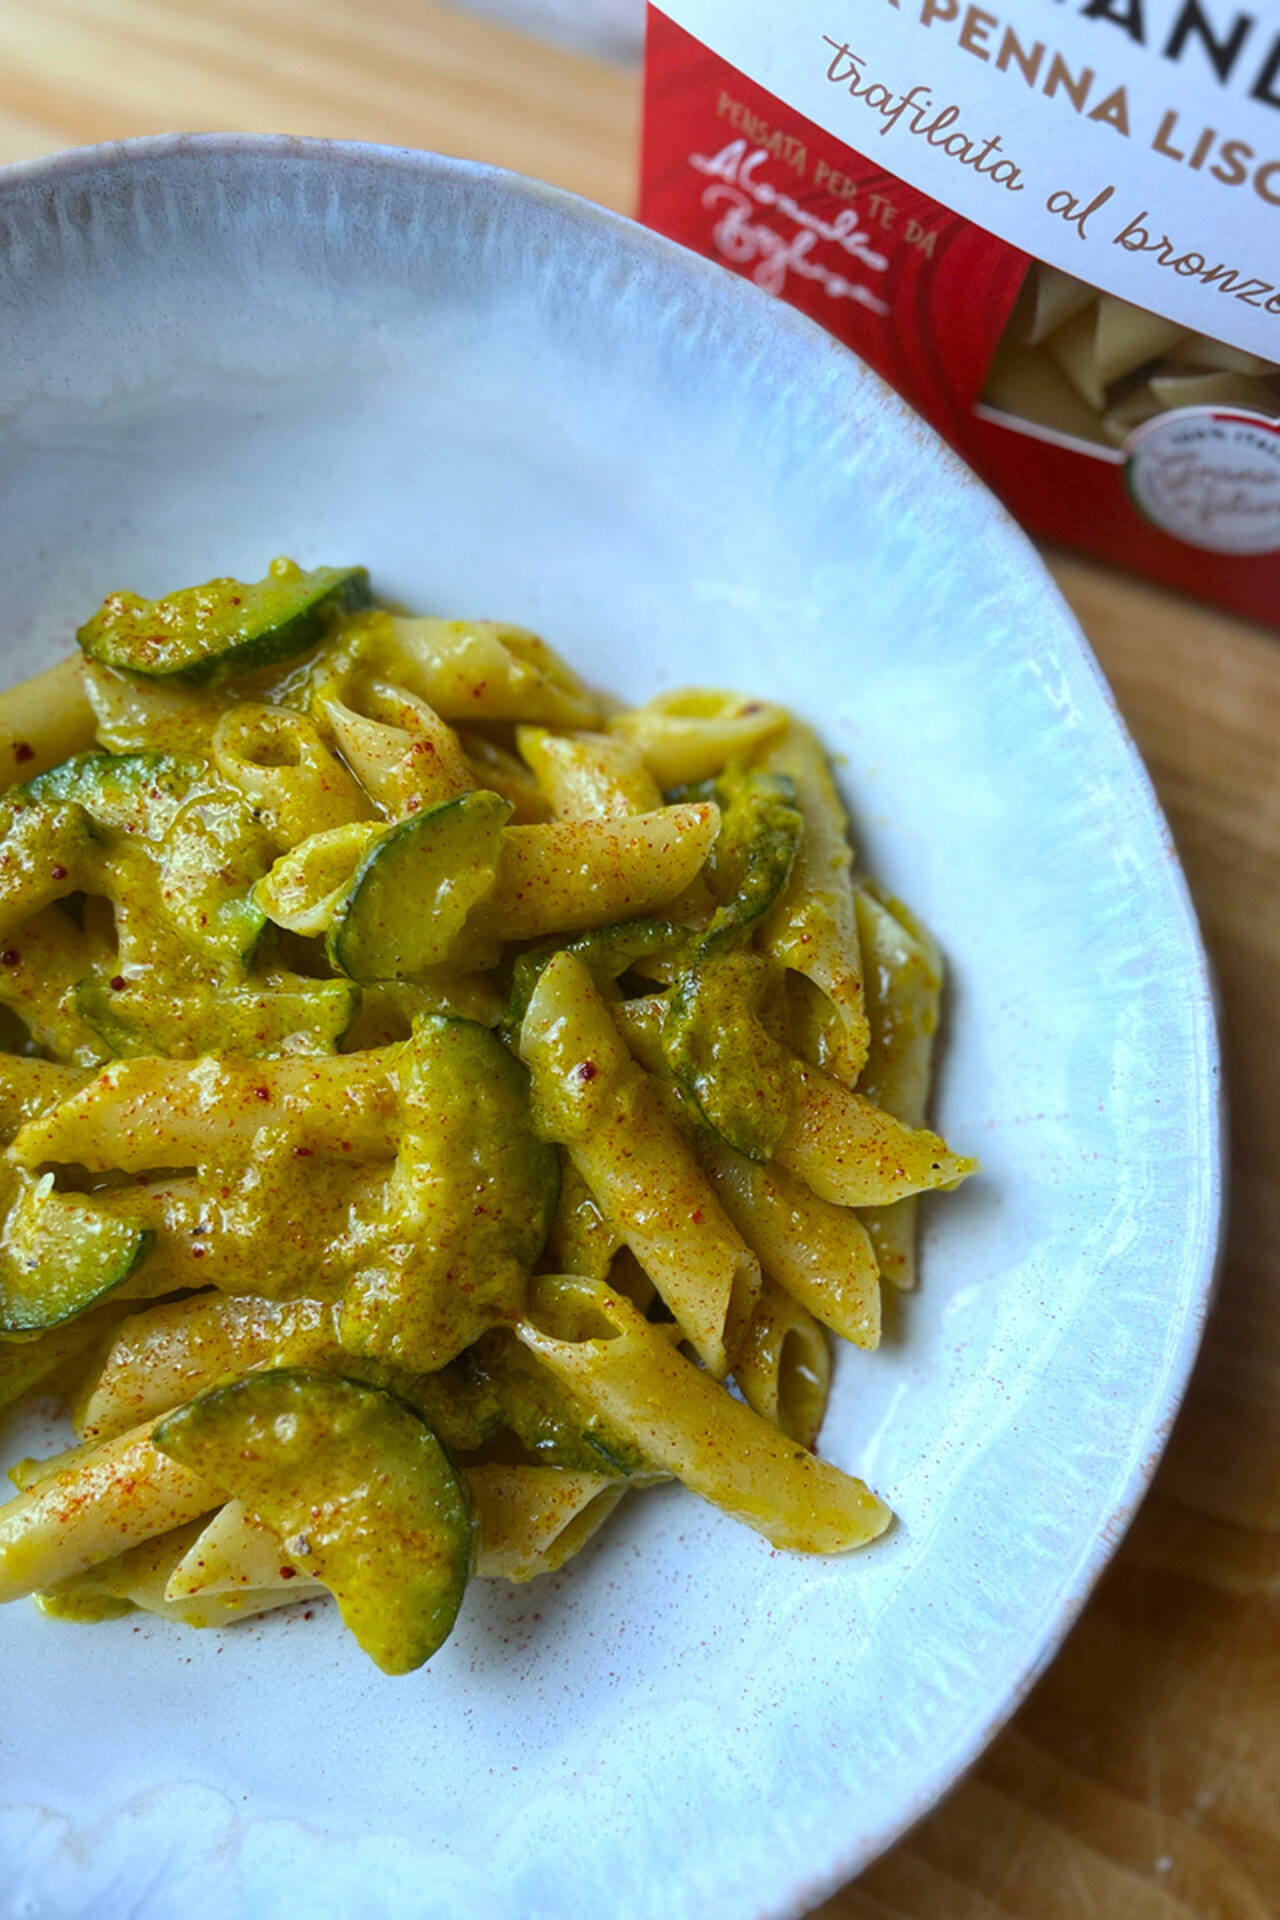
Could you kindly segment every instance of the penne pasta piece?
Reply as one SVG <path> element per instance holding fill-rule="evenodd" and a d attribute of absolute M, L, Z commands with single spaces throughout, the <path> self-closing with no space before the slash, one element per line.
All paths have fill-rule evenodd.
<path fill-rule="evenodd" d="M 1280 372 L 1280 366 L 1255 354 L 1203 335 L 1191 335 L 1178 343 L 1176 360 L 1185 365 L 1208 368 L 1259 378 L 1274 375 Z"/>
<path fill-rule="evenodd" d="M 759 1257 L 764 1271 L 817 1319 L 853 1344 L 870 1350 L 879 1344 L 881 1325 L 879 1270 L 866 1227 L 852 1208 L 833 1205 L 781 1167 L 756 1165 L 703 1131 L 696 1137 L 698 1156 L 731 1220 Z"/>
<path fill-rule="evenodd" d="M 83 688 L 80 658 L 72 657 L 26 681 L 0 692 L 0 787 L 26 781 L 94 745 L 96 717 Z"/>
<path fill-rule="evenodd" d="M 602 1475 L 544 1466 L 491 1464 L 468 1467 L 463 1474 L 473 1504 L 477 1524 L 475 1573 L 521 1584 L 539 1575 L 557 1570 L 582 1548 L 615 1509 L 630 1485 L 638 1483 Z M 655 1476 L 640 1476 L 639 1484 L 650 1484 Z"/>
<path fill-rule="evenodd" d="M 1055 267 L 1043 262 L 1034 262 L 1029 270 L 1010 329 L 1011 336 L 1026 345 L 1040 345 L 1053 333 L 1092 304 L 1096 297 L 1096 289 Z"/>
<path fill-rule="evenodd" d="M 1106 382 L 1099 367 L 1098 344 L 1098 315 L 1096 305 L 1080 313 L 1048 339 L 1045 350 L 1093 413 L 1101 413 L 1107 403 Z"/>
<path fill-rule="evenodd" d="M 497 622 L 395 617 L 375 612 L 349 624 L 345 649 L 347 659 L 379 674 L 424 700 L 446 721 L 532 721 L 567 726 L 591 726 L 599 716 L 598 702 L 568 665 L 540 638 L 524 628 Z"/>
<path fill-rule="evenodd" d="M 901 905 L 862 885 L 858 892 L 858 915 L 868 967 L 872 1046 L 862 1086 L 870 1099 L 910 1127 L 923 1126 L 927 1113 L 935 1035 L 939 1021 L 943 978 L 941 955 L 929 932 Z M 915 1285 L 918 1199 L 911 1195 L 890 1206 L 870 1209 L 863 1215 L 883 1278 L 907 1290 Z"/>
<path fill-rule="evenodd" d="M 281 1606 L 326 1595 L 326 1588 L 300 1577 L 291 1584 L 278 1580 L 257 1590 L 240 1586 L 233 1590 L 166 1597 L 174 1572 L 206 1530 L 205 1521 L 199 1520 L 144 1543 L 34 1596 L 43 1610 L 61 1618 L 97 1619 L 108 1611 L 143 1610 L 160 1618 L 195 1627 L 228 1625 Z"/>
<path fill-rule="evenodd" d="M 489 896 L 476 907 L 467 923 L 467 938 L 510 940 L 537 939 L 552 933 L 571 933 L 654 913 L 680 895 L 699 872 L 716 837 L 720 815 L 714 803 L 696 803 L 623 818 L 569 821 L 503 828 L 496 884 Z"/>
<path fill-rule="evenodd" d="M 99 1370 L 72 1410 L 80 1440 L 89 1443 L 110 1439 L 142 1423 L 149 1423 L 223 1379 L 267 1365 L 316 1366 L 339 1356 L 334 1307 L 312 1299 L 277 1301 L 255 1296 L 198 1295 L 167 1303 L 133 1315 L 124 1322 L 107 1348 Z"/>
<path fill-rule="evenodd" d="M 792 1071 L 792 1114 L 776 1155 L 780 1164 L 801 1177 L 821 1197 L 843 1207 L 885 1206 L 915 1192 L 950 1189 L 977 1170 L 977 1162 L 954 1154 L 942 1139 L 928 1130 L 909 1128 L 866 1098 L 813 1069 L 796 1065 Z"/>
<path fill-rule="evenodd" d="M 311 835 L 275 861 L 269 872 L 254 888 L 254 899 L 276 925 L 306 937 L 326 933 L 338 908 L 345 902 L 360 863 L 383 829 L 378 823 L 369 821 L 346 824 Z"/>
<path fill-rule="evenodd" d="M 806 1449 L 814 1448 L 824 1418 L 830 1389 L 831 1357 L 827 1336 L 814 1317 L 767 1276 L 743 1345 L 734 1367 L 734 1376 L 750 1408 Z"/>
<path fill-rule="evenodd" d="M 926 929 L 898 902 L 863 883 L 857 892 L 857 915 L 868 966 L 868 1000 L 871 1023 L 871 1047 L 860 1086 L 870 1100 L 911 1127 L 923 1125 L 926 1116 L 935 1037 L 939 1021 L 943 978 L 940 952 Z"/>
<path fill-rule="evenodd" d="M 852 882 L 849 824 L 820 745 L 809 728 L 793 721 L 763 759 L 767 769 L 792 780 L 805 827 L 786 893 L 765 923 L 764 942 L 767 951 L 783 964 L 814 982 L 830 1005 L 825 1056 L 830 1071 L 848 1086 L 855 1084 L 866 1058 L 869 1037 Z"/>
<path fill-rule="evenodd" d="M 760 1532 L 779 1549 L 807 1553 L 843 1552 L 876 1538 L 890 1522 L 890 1512 L 862 1482 L 821 1461 L 768 1424 L 690 1363 L 623 1297 L 602 1286 L 565 1277 L 545 1277 L 534 1282 L 528 1310 L 515 1327 L 520 1339 L 575 1395 L 632 1438 L 652 1467 L 672 1473 L 693 1491 Z"/>
<path fill-rule="evenodd" d="M 1017 419 L 1028 421 L 1065 437 L 1103 444 L 1107 443 L 1098 416 L 1099 410 L 1084 399 L 1043 347 L 1027 347 L 1006 339 L 997 350 L 982 397 L 987 405 Z"/>
<path fill-rule="evenodd" d="M 1192 406 L 1216 406 L 1244 409 L 1272 416 L 1280 413 L 1280 391 L 1274 382 L 1231 371 L 1169 367 L 1156 370 L 1150 377 L 1150 390 L 1163 411 Z"/>
<path fill-rule="evenodd" d="M 662 805 L 662 794 L 634 744 L 619 735 L 582 732 L 555 735 L 544 728 L 524 726 L 517 730 L 517 742 L 521 755 L 531 768 L 552 813 L 559 819 L 616 819 L 658 811 Z"/>
<path fill-rule="evenodd" d="M 45 1161 L 79 1163 L 93 1171 L 141 1172 L 154 1167 L 183 1167 L 234 1154 L 250 1154 L 264 1127 L 276 1130 L 320 1153 L 377 1157 L 394 1153 L 398 1104 L 394 1060 L 359 1055 L 279 1058 L 253 1062 L 208 1058 L 190 1062 L 151 1058 L 113 1062 L 46 1116 L 22 1127 L 9 1152 L 19 1165 L 34 1167 Z"/>
<path fill-rule="evenodd" d="M 731 1223 L 668 1116 L 656 1088 L 632 1060 L 585 968 L 573 955 L 561 951 L 545 967 L 532 996 L 520 1031 L 519 1052 L 532 1072 L 535 1113 L 543 1134 L 566 1147 L 578 1172 L 651 1278 L 705 1365 L 719 1378 L 726 1372 L 750 1316 L 760 1284 L 759 1262 Z"/>
<path fill-rule="evenodd" d="M 344 699 L 323 690 L 316 698 L 316 712 L 361 783 L 388 818 L 396 819 L 459 794 L 476 784 L 456 734 L 424 700 L 375 677 L 354 681 L 344 688 Z"/>
<path fill-rule="evenodd" d="M 230 697 L 221 690 L 212 691 L 140 678 L 86 657 L 79 663 L 85 695 L 94 713 L 97 743 L 111 752 L 161 751 L 207 753 L 212 733 Z"/>
<path fill-rule="evenodd" d="M 250 1590 L 286 1589 L 301 1577 L 274 1529 L 250 1515 L 240 1500 L 229 1500 L 199 1526 L 172 1567 L 163 1590 L 163 1597 L 169 1604 L 198 1596 L 209 1597 Z"/>
<path fill-rule="evenodd" d="M 162 1454 L 152 1445 L 150 1422 L 77 1454 L 58 1470 L 0 1508 L 0 1602 L 52 1586 L 118 1554 L 122 1549 L 185 1524 L 221 1503 L 218 1490 Z"/>
<path fill-rule="evenodd" d="M 1187 330 L 1178 323 L 1139 308 L 1115 296 L 1103 293 L 1098 297 L 1094 351 L 1098 378 L 1105 387 L 1154 359 L 1179 348 L 1187 336 Z"/>
<path fill-rule="evenodd" d="M 287 848 L 310 836 L 373 818 L 374 810 L 366 794 L 326 745 L 312 719 L 283 707 L 247 704 L 235 705 L 223 715 L 212 735 L 211 756 L 217 770 L 248 798 L 280 846 Z"/>
<path fill-rule="evenodd" d="M 656 782 L 664 792 L 676 786 L 700 782 L 723 772 L 731 761 L 746 759 L 787 726 L 789 716 L 782 707 L 718 690 L 689 687 L 657 696 L 645 705 L 611 717 L 608 730 L 635 746 Z"/>

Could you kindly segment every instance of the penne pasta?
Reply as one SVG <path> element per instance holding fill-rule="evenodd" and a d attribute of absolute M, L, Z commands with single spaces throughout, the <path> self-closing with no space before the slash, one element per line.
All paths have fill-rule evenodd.
<path fill-rule="evenodd" d="M 725 1374 L 748 1321 L 760 1283 L 759 1262 L 733 1226 L 662 1107 L 661 1097 L 629 1056 L 585 968 L 571 954 L 561 953 L 543 970 L 519 1032 L 519 1051 L 532 1073 L 535 1110 L 544 1133 L 566 1147 L 583 1180 L 651 1278 L 705 1365 L 719 1378 Z"/>
<path fill-rule="evenodd" d="M 770 703 L 751 700 L 717 690 L 689 688 L 657 696 L 646 705 L 610 718 L 609 731 L 629 742 L 637 751 L 662 791 L 685 784 L 700 782 L 723 772 L 732 761 L 751 755 L 788 725 L 785 710 Z"/>
<path fill-rule="evenodd" d="M 79 658 L 71 658 L 16 686 L 0 692 L 0 787 L 28 780 L 93 745 L 96 719 L 84 689 Z"/>
<path fill-rule="evenodd" d="M 605 1287 L 572 1278 L 543 1278 L 535 1284 L 528 1313 L 517 1324 L 518 1337 L 569 1389 L 633 1439 L 653 1468 L 672 1473 L 693 1491 L 760 1532 L 776 1547 L 808 1553 L 842 1552 L 876 1537 L 889 1523 L 889 1511 L 859 1480 L 846 1476 L 789 1439 L 694 1368 L 624 1298 Z"/>
<path fill-rule="evenodd" d="M 315 710 L 366 791 L 388 817 L 395 819 L 460 794 L 476 783 L 456 734 L 423 699 L 383 681 L 371 678 L 346 686 L 344 700 L 327 692 L 317 696 Z"/>
<path fill-rule="evenodd" d="M 579 1551 L 608 1518 L 633 1482 L 601 1475 L 540 1466 L 487 1464 L 469 1467 L 464 1474 L 477 1518 L 476 1571 L 480 1576 L 521 1583 L 560 1568 Z M 647 1482 L 659 1476 L 642 1476 Z"/>
<path fill-rule="evenodd" d="M 792 721 L 780 741 L 770 747 L 763 764 L 792 781 L 804 822 L 804 833 L 784 899 L 768 918 L 764 938 L 766 949 L 784 965 L 809 979 L 823 994 L 829 1006 L 823 1064 L 849 1087 L 854 1085 L 866 1059 L 869 1037 L 851 873 L 852 859 L 847 818 L 813 731 Z"/>
<path fill-rule="evenodd" d="M 121 1552 L 125 1548 L 182 1525 L 219 1504 L 218 1490 L 159 1452 L 152 1445 L 149 1423 L 84 1451 L 0 1509 L 0 1600 L 7 1600 L 51 1586 Z"/>
<path fill-rule="evenodd" d="M 616 819 L 658 811 L 662 805 L 662 794 L 635 745 L 620 736 L 586 732 L 555 734 L 546 729 L 524 726 L 517 730 L 517 743 L 522 756 L 532 770 L 551 812 L 559 819 Z"/>
<path fill-rule="evenodd" d="M 1026 280 L 1011 329 L 1012 336 L 1024 344 L 1033 346 L 1042 344 L 1048 337 L 1091 305 L 1096 297 L 1096 290 L 1077 278 L 1044 263 L 1033 264 Z"/>
<path fill-rule="evenodd" d="M 530 721 L 589 728 L 599 716 L 598 703 L 572 671 L 541 638 L 521 627 L 495 622 L 396 617 L 374 612 L 356 621 L 336 662 L 339 685 L 353 669 L 372 671 L 423 700 L 447 721 Z"/>
<path fill-rule="evenodd" d="M 244 704 L 233 707 L 223 715 L 211 737 L 211 757 L 218 770 L 253 803 L 255 811 L 281 846 L 291 847 L 305 837 L 372 818 L 374 810 L 368 798 L 346 767 L 329 750 L 312 720 L 282 707 Z"/>
<path fill-rule="evenodd" d="M 1071 438 L 1124 450 L 1135 430 L 1164 413 L 1195 406 L 1223 406 L 1280 418 L 1280 365 L 1216 340 L 1109 294 L 1100 293 L 1042 263 L 1033 263 L 989 373 L 982 400 L 987 406 Z"/>
<path fill-rule="evenodd" d="M 652 914 L 669 904 L 690 885 L 705 861 L 717 832 L 719 817 L 714 803 L 700 803 L 618 818 L 578 820 L 504 828 L 496 884 L 468 921 L 468 935 L 505 941 L 536 939 L 553 932 L 569 933 Z"/>
<path fill-rule="evenodd" d="M 45 1161 L 78 1163 L 94 1171 L 142 1172 L 153 1167 L 189 1167 L 209 1158 L 210 1152 L 249 1151 L 265 1127 L 285 1133 L 317 1152 L 378 1157 L 393 1153 L 398 1102 L 394 1073 L 380 1057 L 356 1055 L 327 1058 L 288 1058 L 250 1062 L 211 1058 L 189 1062 L 150 1058 L 112 1063 L 48 1115 L 23 1127 L 12 1144 L 11 1157 L 21 1166 L 35 1166 Z"/>
<path fill-rule="evenodd" d="M 699 1157 L 725 1210 L 761 1260 L 763 1270 L 814 1317 L 856 1346 L 871 1349 L 880 1343 L 881 1315 L 878 1265 L 866 1227 L 852 1208 L 833 1205 L 778 1165 L 758 1166 L 704 1133 L 697 1141 Z"/>
<path fill-rule="evenodd" d="M 869 968 L 872 1045 L 863 1084 L 869 1098 L 909 1126 L 920 1127 L 926 1119 L 935 1037 L 940 1017 L 942 970 L 941 954 L 927 931 L 897 902 L 888 902 L 863 885 L 858 892 L 859 921 Z M 902 1289 L 915 1285 L 918 1199 L 911 1195 L 890 1206 L 867 1209 L 864 1218 L 883 1277 Z"/>
<path fill-rule="evenodd" d="M 749 1406 L 783 1434 L 809 1450 L 814 1447 L 824 1419 L 830 1389 L 831 1357 L 826 1334 L 816 1320 L 784 1290 L 767 1277 L 734 1368 L 734 1376 Z"/>

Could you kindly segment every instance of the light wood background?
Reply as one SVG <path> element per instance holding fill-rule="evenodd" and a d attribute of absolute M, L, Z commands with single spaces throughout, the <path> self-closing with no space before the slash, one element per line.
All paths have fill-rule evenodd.
<path fill-rule="evenodd" d="M 826 1920 L 1272 1920 L 1280 1913 L 1280 640 L 1075 559 L 1052 557 L 1054 570 L 1096 649 L 1169 813 L 1216 962 L 1222 992 L 1233 1129 L 1233 1215 L 1223 1287 L 1188 1402 L 1148 1503 L 1059 1659 L 971 1777 L 887 1856 L 820 1910 Z M 0 0 L 0 162 L 72 145 L 179 128 L 289 131 L 418 145 L 510 165 L 628 211 L 634 206 L 639 84 L 633 73 L 538 44 L 432 0 Z"/>

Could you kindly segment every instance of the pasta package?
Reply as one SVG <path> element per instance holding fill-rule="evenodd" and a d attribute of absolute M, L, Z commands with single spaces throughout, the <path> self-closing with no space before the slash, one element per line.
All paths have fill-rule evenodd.
<path fill-rule="evenodd" d="M 150 601 L 115 592 L 79 631 L 81 657 L 0 697 L 0 734 L 23 748 L 0 804 L 0 1411 L 39 1391 L 65 1401 L 78 1445 L 10 1468 L 18 1492 L 0 1505 L 0 1603 L 29 1595 L 54 1616 L 92 1622 L 136 1610 L 204 1628 L 331 1595 L 357 1644 L 386 1673 L 410 1673 L 442 1647 L 473 1576 L 524 1581 L 560 1570 L 630 1494 L 673 1479 L 788 1553 L 842 1553 L 871 1543 L 890 1525 L 890 1508 L 854 1473 L 816 1455 L 839 1339 L 874 1367 L 882 1289 L 914 1286 L 917 1204 L 976 1171 L 926 1124 L 942 959 L 922 924 L 858 865 L 841 799 L 817 736 L 781 706 L 723 690 L 686 687 L 627 711 L 598 695 L 537 635 L 502 622 L 408 617 L 378 603 L 365 571 L 274 562 L 264 581 L 215 580 Z"/>
<path fill-rule="evenodd" d="M 944 435 L 1034 534 L 1077 547 L 1253 618 L 1280 624 L 1280 24 L 1264 10 L 1190 0 L 1070 0 L 1051 6 L 953 0 L 870 0 L 842 8 L 821 0 L 669 0 L 648 9 L 642 219 L 800 308 L 856 351 Z"/>

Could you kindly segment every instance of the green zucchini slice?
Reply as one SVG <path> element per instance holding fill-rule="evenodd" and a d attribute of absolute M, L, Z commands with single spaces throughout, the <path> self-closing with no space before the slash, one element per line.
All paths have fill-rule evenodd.
<path fill-rule="evenodd" d="M 322 640 L 334 616 L 370 605 L 371 599 L 366 569 L 325 567 L 306 572 L 287 559 L 277 559 L 264 580 L 251 584 L 224 577 L 150 601 L 127 591 L 112 593 L 76 636 L 84 654 L 107 665 L 150 678 L 174 678 L 190 684 L 206 684 L 292 658 Z"/>
<path fill-rule="evenodd" d="M 254 884 L 271 866 L 274 845 L 244 796 L 197 755 L 89 752 L 61 764 L 19 790 L 37 820 L 81 811 L 101 862 L 128 860 L 133 868 L 122 900 L 131 919 L 169 926 L 185 947 L 218 966 L 242 967 L 250 961 L 266 924 L 266 914 L 251 896 Z M 89 876 L 85 859 L 77 870 L 65 856 L 58 865 L 72 876 L 62 880 L 62 893 L 77 884 L 98 892 L 104 884 L 102 872 Z M 145 945 L 150 929 L 140 930 Z"/>
<path fill-rule="evenodd" d="M 454 1624 L 472 1567 L 474 1525 L 465 1488 L 429 1425 L 412 1407 L 387 1391 L 346 1377 L 303 1370 L 256 1371 L 199 1397 L 163 1419 L 153 1433 L 155 1447 L 240 1500 L 252 1516 L 279 1534 L 291 1564 L 335 1593 L 345 1625 L 384 1673 L 404 1674 L 422 1665 L 443 1644 Z"/>
<path fill-rule="evenodd" d="M 792 1101 L 789 1051 L 769 1022 L 771 989 L 776 991 L 780 971 L 759 954 L 725 952 L 684 971 L 663 999 L 662 1049 L 677 1084 L 690 1096 L 709 1125 L 727 1144 L 755 1163 L 772 1159 L 788 1123 Z"/>
<path fill-rule="evenodd" d="M 501 831 L 512 810 L 509 802 L 487 789 L 477 789 L 427 808 L 379 836 L 364 853 L 346 896 L 336 910 L 327 935 L 327 954 L 335 969 L 362 983 L 411 978 L 446 960 L 472 909 L 493 890 L 501 849 Z"/>
<path fill-rule="evenodd" d="M 527 1070 L 492 1031 L 472 1022 L 431 1014 L 418 1017 L 400 1066 L 402 1135 L 396 1166 L 388 1187 L 385 1254 L 355 1275 L 344 1295 L 340 1321 L 343 1345 L 418 1372 L 431 1373 L 456 1357 L 491 1325 L 522 1310 L 530 1271 L 544 1247 L 559 1195 L 559 1154 L 533 1130 Z"/>
<path fill-rule="evenodd" d="M 732 765 L 717 779 L 667 795 L 669 801 L 714 799 L 722 811 L 720 828 L 707 868 L 709 884 L 720 905 L 696 944 L 699 955 L 720 953 L 740 944 L 740 938 L 781 898 L 790 878 L 804 829 L 804 819 L 797 804 L 795 786 L 789 776 L 748 770 Z"/>
<path fill-rule="evenodd" d="M 53 1191 L 50 1175 L 24 1184 L 0 1231 L 0 1336 L 36 1334 L 58 1326 L 100 1302 L 133 1273 L 146 1254 L 154 1237 L 148 1228 L 102 1213 L 88 1196 Z"/>

